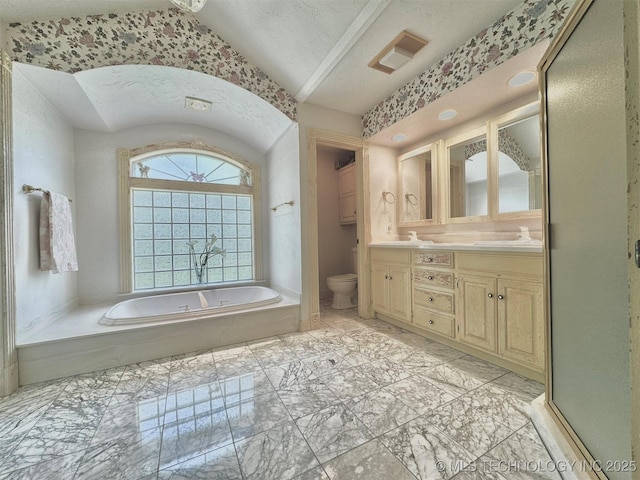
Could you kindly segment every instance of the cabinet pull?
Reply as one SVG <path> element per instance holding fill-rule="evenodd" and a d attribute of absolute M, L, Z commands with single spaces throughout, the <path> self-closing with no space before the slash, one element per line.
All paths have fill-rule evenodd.
<path fill-rule="evenodd" d="M 488 298 L 491 298 L 489 299 L 493 298 L 493 294 L 491 293 L 489 293 L 488 296 Z"/>
<path fill-rule="evenodd" d="M 428 322 L 431 326 L 432 324 L 433 326 L 434 322 L 433 320 L 429 320 Z"/>
<path fill-rule="evenodd" d="M 428 278 L 428 280 L 433 280 L 433 276 L 430 275 L 426 278 Z"/>
<path fill-rule="evenodd" d="M 505 297 L 502 295 L 498 295 L 498 299 L 501 300 L 503 300 Z"/>

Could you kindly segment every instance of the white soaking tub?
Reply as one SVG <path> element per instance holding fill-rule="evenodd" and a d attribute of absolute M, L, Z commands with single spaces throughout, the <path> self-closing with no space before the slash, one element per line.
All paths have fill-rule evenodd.
<path fill-rule="evenodd" d="M 260 286 L 243 286 L 177 293 L 163 294 L 138 298 L 124 301 L 119 303 L 108 310 L 99 322 L 103 325 L 126 325 L 213 317 L 218 315 L 241 310 L 254 309 L 279 302 L 283 299 L 277 292 L 269 288 Z"/>

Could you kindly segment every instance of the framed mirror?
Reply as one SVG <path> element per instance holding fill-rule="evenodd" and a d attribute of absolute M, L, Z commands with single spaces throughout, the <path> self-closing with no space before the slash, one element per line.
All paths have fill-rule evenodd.
<path fill-rule="evenodd" d="M 435 159 L 432 144 L 399 157 L 399 186 L 398 213 L 401 224 L 426 223 L 435 219 L 436 189 Z"/>
<path fill-rule="evenodd" d="M 453 139 L 447 148 L 449 187 L 449 218 L 480 217 L 488 215 L 488 164 L 487 137 L 485 132 L 480 135 L 476 133 L 473 137 L 462 140 Z"/>
<path fill-rule="evenodd" d="M 536 114 L 523 119 L 519 119 L 503 125 L 498 125 L 498 213 L 522 212 L 541 209 L 542 197 L 541 186 L 541 150 L 539 120 L 540 115 Z"/>

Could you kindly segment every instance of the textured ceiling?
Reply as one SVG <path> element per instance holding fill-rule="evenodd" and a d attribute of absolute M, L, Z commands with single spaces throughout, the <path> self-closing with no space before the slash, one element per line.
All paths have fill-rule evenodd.
<path fill-rule="evenodd" d="M 266 152 L 292 123 L 285 115 L 267 102 L 247 91 L 228 82 L 203 73 L 170 67 L 134 65 L 106 67 L 80 72 L 73 75 L 24 64 L 15 63 L 14 68 L 42 93 L 75 127 L 105 132 L 112 132 L 139 125 L 166 123 L 182 123 L 207 127 L 241 139 L 259 151 Z M 199 112 L 185 109 L 185 95 L 208 100 L 213 103 L 212 112 Z"/>

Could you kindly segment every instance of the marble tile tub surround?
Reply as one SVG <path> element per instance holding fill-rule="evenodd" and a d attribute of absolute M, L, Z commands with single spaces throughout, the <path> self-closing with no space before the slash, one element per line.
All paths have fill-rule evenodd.
<path fill-rule="evenodd" d="M 0 480 L 29 478 L 66 479 L 262 479 L 266 480 L 307 479 L 465 479 L 560 478 L 527 415 L 529 403 L 543 391 L 542 385 L 465 354 L 377 320 L 359 319 L 354 310 L 335 312 L 322 305 L 320 329 L 146 362 L 24 387 L 0 401 Z"/>

